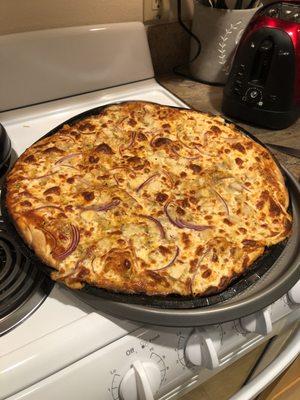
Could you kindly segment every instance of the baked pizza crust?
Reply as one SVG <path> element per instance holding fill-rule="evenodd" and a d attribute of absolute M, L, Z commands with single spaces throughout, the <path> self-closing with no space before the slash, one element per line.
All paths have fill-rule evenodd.
<path fill-rule="evenodd" d="M 26 150 L 18 160 L 7 178 L 7 208 L 21 236 L 43 262 L 53 268 L 52 278 L 62 281 L 71 288 L 81 288 L 86 283 L 113 291 L 154 295 L 178 294 L 184 296 L 197 296 L 211 294 L 225 289 L 234 278 L 244 273 L 264 251 L 266 247 L 280 242 L 290 235 L 292 219 L 287 210 L 289 199 L 283 176 L 268 150 L 219 117 L 191 110 L 179 109 L 146 102 L 128 102 L 106 107 L 103 111 L 63 126 L 53 135 L 41 140 Z"/>

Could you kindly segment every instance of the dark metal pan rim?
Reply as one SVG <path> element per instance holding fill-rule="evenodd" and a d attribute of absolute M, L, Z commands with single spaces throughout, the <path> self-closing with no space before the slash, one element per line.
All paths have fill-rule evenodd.
<path fill-rule="evenodd" d="M 75 294 L 91 294 L 110 301 L 131 304 L 134 308 L 134 304 L 142 306 L 152 307 L 167 308 L 168 310 L 182 308 L 186 311 L 193 308 L 204 307 L 211 306 L 215 304 L 227 302 L 228 300 L 236 297 L 246 289 L 255 284 L 271 267 L 265 268 L 259 271 L 253 266 L 244 274 L 231 283 L 227 289 L 219 293 L 204 297 L 190 298 L 173 295 L 163 296 L 149 296 L 141 294 L 133 294 L 119 293 L 110 291 L 86 284 L 86 286 Z M 10 232 L 15 238 L 20 246 L 22 252 L 41 268 L 49 275 L 53 269 L 41 262 L 34 253 L 24 242 L 16 230 L 5 205 L 6 189 L 6 181 L 2 191 L 1 202 L 2 212 Z M 56 133 L 64 124 L 73 124 L 85 117 L 95 115 L 103 112 L 105 108 L 126 103 L 139 102 L 138 100 L 112 103 L 93 108 L 77 115 L 65 121 L 54 128 L 37 141 L 37 142 Z M 254 136 L 241 127 L 229 120 L 225 119 L 225 123 L 230 123 L 244 134 L 252 139 L 268 150 L 267 147 Z M 275 245 L 270 248 L 272 254 L 275 248 L 278 250 L 277 259 L 284 250 L 286 242 Z M 279 163 L 273 156 L 273 158 L 283 174 L 286 183 L 288 183 L 287 176 L 290 178 L 289 174 Z M 182 107 L 167 106 L 176 109 L 185 109 Z M 157 104 L 159 103 L 141 101 L 144 103 Z M 208 113 L 203 114 L 215 116 L 215 115 Z M 265 257 L 261 258 L 265 263 Z M 260 275 L 256 275 L 258 271 Z M 198 111 L 193 109 L 191 111 Z"/>

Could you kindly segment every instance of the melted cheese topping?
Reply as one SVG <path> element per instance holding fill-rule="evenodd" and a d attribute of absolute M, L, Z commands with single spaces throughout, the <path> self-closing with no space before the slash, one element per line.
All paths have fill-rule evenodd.
<path fill-rule="evenodd" d="M 7 205 L 19 231 L 27 243 L 43 261 L 56 270 L 52 274 L 53 279 L 62 281 L 72 288 L 81 288 L 85 282 L 107 289 L 131 293 L 197 295 L 209 294 L 225 289 L 233 278 L 241 274 L 264 252 L 265 248 L 283 240 L 290 234 L 291 218 L 287 211 L 288 196 L 281 173 L 268 151 L 221 118 L 194 111 L 141 102 L 129 102 L 107 107 L 99 113 L 62 127 L 57 133 L 31 146 L 19 159 L 8 177 Z"/>

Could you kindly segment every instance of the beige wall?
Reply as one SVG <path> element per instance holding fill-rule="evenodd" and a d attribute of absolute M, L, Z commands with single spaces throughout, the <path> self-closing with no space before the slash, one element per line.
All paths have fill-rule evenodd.
<path fill-rule="evenodd" d="M 151 20 L 156 19 L 157 14 L 160 14 L 161 20 L 168 21 L 173 21 L 177 19 L 177 0 L 161 0 L 161 9 L 158 11 L 152 11 L 152 0 L 0 0 L 0 35 L 4 34 L 34 30 L 78 25 L 117 22 Z M 191 19 L 193 12 L 193 0 L 182 0 L 183 14 L 183 19 Z M 262 0 L 266 3 L 272 0 Z"/>
<path fill-rule="evenodd" d="M 25 31 L 78 25 L 117 22 L 130 21 L 143 21 L 143 0 L 0 0 L 0 34 L 4 34 Z"/>

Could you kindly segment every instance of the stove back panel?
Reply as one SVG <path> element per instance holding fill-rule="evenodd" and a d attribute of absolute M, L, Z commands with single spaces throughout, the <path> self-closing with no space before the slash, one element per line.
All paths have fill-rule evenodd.
<path fill-rule="evenodd" d="M 0 36 L 0 111 L 4 111 L 74 95 L 147 79 L 154 77 L 151 58 L 144 25 L 137 22 L 96 25 L 45 30 Z"/>

